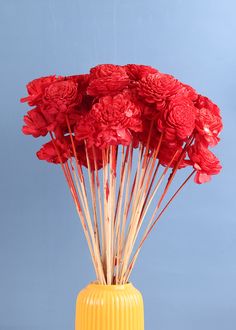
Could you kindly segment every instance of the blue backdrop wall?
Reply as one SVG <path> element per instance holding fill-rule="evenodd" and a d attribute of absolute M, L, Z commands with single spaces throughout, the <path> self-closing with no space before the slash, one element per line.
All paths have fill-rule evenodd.
<path fill-rule="evenodd" d="M 0 128 L 1 159 L 0 166 L 1 202 L 0 242 L 0 330 L 73 330 L 75 301 L 78 291 L 94 278 L 87 247 L 72 201 L 59 168 L 37 160 L 34 154 L 43 141 L 21 135 L 22 117 L 28 107 L 19 103 L 19 98 L 26 94 L 25 84 L 36 77 L 55 73 L 65 75 L 87 72 L 91 66 L 102 63 L 139 63 L 151 65 L 164 72 L 170 73 L 212 99 L 221 107 L 225 127 L 220 145 L 215 151 L 221 159 L 224 167 L 221 175 L 215 178 L 209 184 L 198 186 L 191 182 L 162 219 L 145 245 L 132 277 L 132 281 L 143 293 L 145 304 L 146 329 L 151 330 L 210 330 L 234 330 L 236 326 L 235 300 L 236 292 L 236 270 L 235 169 L 235 143 L 236 103 L 235 99 L 236 49 L 235 39 L 236 29 L 235 11 L 236 5 L 234 0 L 174 0 L 96 0 L 67 0 L 0 0 L 1 69 L 0 104 L 1 113 Z"/>

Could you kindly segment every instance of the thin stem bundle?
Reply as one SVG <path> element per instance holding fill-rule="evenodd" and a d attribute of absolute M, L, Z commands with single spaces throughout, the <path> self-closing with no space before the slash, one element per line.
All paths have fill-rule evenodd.
<path fill-rule="evenodd" d="M 148 137 L 146 146 L 140 145 L 135 149 L 132 144 L 128 146 L 110 146 L 102 149 L 102 167 L 99 166 L 94 147 L 92 147 L 92 158 L 85 141 L 85 152 L 87 167 L 86 173 L 78 160 L 74 138 L 68 121 L 68 128 L 73 149 L 73 153 L 67 162 L 61 162 L 61 166 L 72 195 L 88 244 L 98 282 L 105 284 L 123 284 L 128 281 L 138 256 L 143 245 L 156 223 L 180 191 L 193 175 L 195 171 L 190 174 L 172 196 L 163 209 L 158 213 L 162 201 L 166 195 L 175 176 L 179 165 L 183 158 L 183 154 L 191 143 L 192 139 L 188 141 L 181 154 L 175 153 L 168 164 L 163 168 L 158 159 L 162 138 L 156 148 L 150 152 L 149 147 L 150 136 Z M 171 168 L 172 169 L 166 184 L 162 189 L 159 199 L 155 204 L 149 221 L 147 215 L 154 202 L 156 194 L 161 188 Z M 59 159 L 61 156 L 55 144 Z M 144 231 L 142 237 L 140 234 L 142 227 Z M 51 136 L 53 142 L 55 137 Z M 134 167 L 134 156 L 136 159 Z"/>

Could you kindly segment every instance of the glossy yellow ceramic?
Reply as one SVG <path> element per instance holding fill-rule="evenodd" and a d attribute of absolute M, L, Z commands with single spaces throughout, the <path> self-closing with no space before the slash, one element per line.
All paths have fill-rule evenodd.
<path fill-rule="evenodd" d="M 76 308 L 75 330 L 144 330 L 144 313 L 142 294 L 130 283 L 123 285 L 103 285 L 92 283 L 80 292 L 77 299 Z"/>

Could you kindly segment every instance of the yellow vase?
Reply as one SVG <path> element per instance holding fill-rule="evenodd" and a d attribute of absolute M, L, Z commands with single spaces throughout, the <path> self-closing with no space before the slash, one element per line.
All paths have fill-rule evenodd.
<path fill-rule="evenodd" d="M 104 285 L 93 283 L 91 283 L 79 293 L 76 304 L 75 330 L 144 330 L 144 313 L 142 294 L 130 283 L 122 285 Z"/>

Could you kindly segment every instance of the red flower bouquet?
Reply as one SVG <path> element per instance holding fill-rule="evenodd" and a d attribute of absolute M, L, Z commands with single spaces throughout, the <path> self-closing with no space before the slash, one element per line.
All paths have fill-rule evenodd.
<path fill-rule="evenodd" d="M 220 162 L 210 149 L 219 143 L 219 134 L 223 128 L 219 108 L 205 96 L 201 96 L 191 87 L 179 81 L 171 75 L 164 74 L 149 66 L 130 64 L 122 66 L 109 64 L 103 64 L 90 69 L 90 73 L 66 77 L 58 76 L 51 76 L 35 79 L 27 85 L 28 96 L 20 100 L 33 107 L 24 117 L 23 133 L 37 137 L 49 135 L 50 140 L 36 153 L 38 158 L 61 166 L 78 212 L 88 244 L 98 281 L 104 284 L 120 284 L 127 283 L 140 250 L 150 232 L 165 210 L 189 179 L 194 175 L 195 182 L 199 184 L 207 182 L 221 170 Z M 184 168 L 193 168 L 179 188 L 162 206 L 171 185 L 178 171 Z M 145 226 L 144 234 L 140 237 L 140 229 Z M 158 201 L 154 199 L 158 190 L 160 191 Z M 147 213 L 154 204 L 152 216 Z"/>

